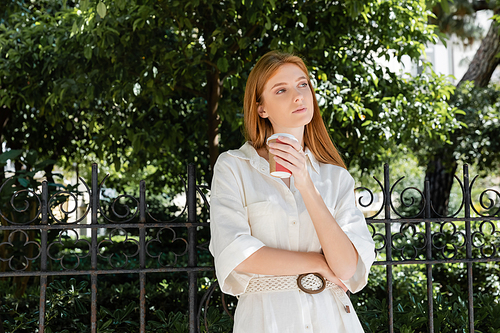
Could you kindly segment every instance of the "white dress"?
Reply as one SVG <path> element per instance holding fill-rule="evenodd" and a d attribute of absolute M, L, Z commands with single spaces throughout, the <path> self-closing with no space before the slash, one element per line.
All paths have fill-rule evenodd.
<path fill-rule="evenodd" d="M 355 312 L 346 313 L 343 305 L 329 289 L 316 294 L 307 294 L 301 291 L 286 291 L 243 294 L 251 278 L 264 276 L 234 272 L 235 267 L 263 246 L 303 252 L 321 252 L 321 246 L 312 222 L 299 191 L 295 188 L 292 176 L 289 189 L 280 179 L 269 176 L 269 163 L 247 142 L 238 150 L 229 151 L 220 155 L 215 166 L 211 189 L 210 212 L 211 241 L 209 248 L 215 260 L 216 273 L 222 292 L 233 295 L 240 295 L 235 315 L 234 333 L 335 333 L 355 333 L 364 332 Z M 308 170 L 312 180 L 335 219 L 354 245 L 359 255 L 356 272 L 351 279 L 343 281 L 351 292 L 357 292 L 366 285 L 370 268 L 375 258 L 374 244 L 363 215 L 355 203 L 353 178 L 344 168 L 318 162 L 306 147 L 305 153 L 308 157 Z"/>

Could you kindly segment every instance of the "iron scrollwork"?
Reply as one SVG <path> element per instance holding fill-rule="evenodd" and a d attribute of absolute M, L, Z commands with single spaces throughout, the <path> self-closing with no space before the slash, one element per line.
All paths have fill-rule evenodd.
<path fill-rule="evenodd" d="M 29 266 L 30 262 L 36 260 L 41 254 L 41 247 L 39 243 L 30 239 L 28 233 L 23 230 L 17 229 L 10 233 L 6 242 L 0 243 L 0 248 L 3 246 L 7 246 L 12 248 L 11 254 L 8 258 L 4 258 L 0 257 L 0 261 L 4 262 L 8 262 L 9 266 L 12 271 L 22 271 L 26 270 Z M 15 236 L 18 234 L 23 235 L 25 240 L 24 243 L 20 240 L 20 243 L 23 243 L 21 248 L 25 248 L 32 244 L 37 246 L 38 250 L 38 254 L 32 257 L 25 254 L 23 254 L 19 247 L 16 247 L 15 240 Z M 16 257 L 16 252 L 21 252 L 21 253 L 17 253 L 24 259 L 17 262 L 21 264 L 21 268 L 16 267 L 13 265 L 13 261 Z"/>
<path fill-rule="evenodd" d="M 472 199 L 472 195 L 470 205 L 474 212 L 478 215 L 482 217 L 491 217 L 496 216 L 499 214 L 500 210 L 500 192 L 494 189 L 487 189 L 483 191 L 482 191 L 480 195 L 479 202 L 481 206 L 485 211 L 489 211 L 495 207 L 495 201 L 488 197 L 489 202 L 489 206 L 485 206 L 483 202 L 485 198 L 483 197 L 489 192 L 491 192 L 495 194 L 498 199 L 498 204 L 499 202 L 498 208 L 494 213 L 487 215 L 485 215 L 477 211 L 475 205 L 474 206 Z M 472 189 L 475 182 L 478 177 L 477 174 L 472 181 L 470 186 L 470 190 L 472 194 Z"/>
<path fill-rule="evenodd" d="M 77 224 L 86 218 L 90 210 L 90 205 L 88 205 L 84 214 L 73 222 L 69 222 L 62 220 L 58 219 L 54 214 L 51 208 L 54 206 L 53 202 L 57 204 L 57 197 L 63 195 L 69 196 L 75 203 L 74 208 L 67 212 L 63 206 L 64 202 L 59 203 L 59 207 L 60 211 L 67 217 L 71 214 L 76 212 L 78 208 L 78 192 L 76 196 L 73 192 L 65 190 L 64 191 L 60 191 L 51 196 L 48 203 L 48 208 L 49 206 L 48 212 L 51 217 L 54 221 L 58 223 L 73 224 Z M 84 185 L 90 198 L 91 194 L 90 189 L 86 183 L 83 178 L 79 177 L 80 180 Z"/>
<path fill-rule="evenodd" d="M 118 196 L 119 197 L 114 198 L 110 206 L 112 213 L 118 218 L 123 220 L 119 221 L 116 221 L 110 218 L 104 213 L 100 200 L 98 200 L 98 209 L 100 213 L 103 218 L 111 223 L 127 223 L 131 221 L 136 218 L 139 212 L 139 202 L 136 198 L 132 196 L 127 194 L 123 194 Z M 121 198 L 126 198 L 131 200 L 135 204 L 134 207 L 135 211 L 131 214 L 131 209 L 128 205 L 119 203 Z M 104 178 L 100 184 L 99 183 L 98 192 L 99 194 L 102 193 L 102 189 L 107 178 L 109 178 L 109 174 L 104 177 Z M 125 210 L 124 214 L 117 212 L 117 203 Z"/>
<path fill-rule="evenodd" d="M 75 229 L 67 229 L 60 231 L 58 235 L 57 240 L 49 244 L 47 248 L 47 256 L 54 261 L 58 261 L 60 265 L 63 270 L 74 270 L 80 267 L 81 259 L 88 257 L 90 254 L 91 245 L 90 242 L 84 239 L 80 239 L 79 235 Z M 71 232 L 75 235 L 74 238 L 70 236 L 68 237 L 74 245 L 81 243 L 85 244 L 89 247 L 86 255 L 82 255 L 75 253 L 68 254 L 64 254 L 57 256 L 53 256 L 51 253 L 52 247 L 58 244 L 62 247 L 64 245 L 63 238 L 63 234 L 66 232 Z M 64 264 L 64 260 L 67 256 L 71 256 L 71 257 L 76 259 L 76 263 L 73 267 L 69 268 Z M 59 252 L 63 252 L 61 249 Z"/>
<path fill-rule="evenodd" d="M 114 265 L 112 259 L 115 258 L 115 261 L 119 259 L 118 253 L 112 253 L 109 255 L 105 255 L 98 251 L 98 255 L 102 258 L 107 259 L 108 263 L 112 268 L 117 269 L 121 269 L 126 267 L 129 263 L 129 259 L 134 257 L 138 255 L 140 250 L 139 242 L 133 238 L 129 238 L 129 235 L 125 229 L 121 228 L 115 228 L 110 232 L 106 238 L 99 242 L 98 247 L 99 250 L 102 248 L 105 243 L 115 244 L 117 242 L 112 239 L 118 231 L 125 235 L 125 239 L 119 243 L 123 244 L 130 243 L 137 247 L 135 252 L 133 254 L 129 255 L 125 253 L 121 254 L 125 259 L 122 265 Z"/>
<path fill-rule="evenodd" d="M 182 256 L 186 254 L 188 250 L 188 242 L 183 238 L 178 238 L 176 235 L 175 230 L 169 227 L 164 227 L 157 231 L 156 238 L 149 240 L 146 244 L 146 252 L 148 256 L 154 259 L 156 258 L 160 267 L 169 267 L 177 265 L 177 259 Z M 177 241 L 184 242 L 185 247 L 183 251 L 178 254 L 173 251 L 169 252 L 174 258 L 173 263 L 166 265 L 162 264 L 162 258 L 165 252 L 161 251 L 156 255 L 151 254 L 149 248 L 152 244 L 157 243 L 163 244 L 160 237 L 164 230 L 171 231 L 172 235 L 170 243 L 174 244 L 173 243 Z"/>
<path fill-rule="evenodd" d="M 0 210 L 0 215 L 3 219 L 9 223 L 16 225 L 27 225 L 37 221 L 41 213 L 42 209 L 42 203 L 38 194 L 34 190 L 30 189 L 22 189 L 14 192 L 11 196 L 10 203 L 10 207 L 11 205 L 13 211 L 17 213 L 24 213 L 28 212 L 31 207 L 31 202 L 24 198 L 24 208 L 20 208 L 16 207 L 15 199 L 20 196 L 24 193 L 26 193 L 26 197 L 30 195 L 35 199 L 38 204 L 38 209 L 36 209 L 36 212 L 32 218 L 24 222 L 18 222 L 11 220 Z M 4 181 L 4 183 L 0 187 L 0 194 L 2 191 L 6 185 L 6 184 L 15 179 L 11 177 Z"/>
<path fill-rule="evenodd" d="M 443 258 L 448 259 L 455 259 L 459 253 L 459 249 L 463 249 L 466 244 L 466 237 L 463 231 L 458 230 L 456 224 L 452 222 L 439 223 L 440 227 L 439 232 L 435 232 L 432 236 L 432 244 L 435 249 L 440 251 L 439 253 Z M 449 227 L 451 227 L 452 232 L 448 232 L 445 230 Z M 448 251 L 452 251 L 452 255 L 446 255 Z M 453 242 L 453 238 L 458 241 L 455 243 Z M 460 239 L 462 240 L 460 244 Z"/>

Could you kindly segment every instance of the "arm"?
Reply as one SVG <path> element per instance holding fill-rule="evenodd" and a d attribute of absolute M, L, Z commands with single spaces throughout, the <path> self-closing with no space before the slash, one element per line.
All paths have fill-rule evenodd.
<path fill-rule="evenodd" d="M 320 194 L 311 179 L 306 166 L 306 157 L 299 144 L 286 138 L 279 139 L 287 144 L 276 143 L 270 144 L 270 152 L 276 155 L 276 160 L 285 167 L 292 171 L 295 181 L 295 186 L 300 192 L 315 227 L 326 261 L 330 268 L 337 277 L 343 280 L 347 280 L 352 277 L 356 270 L 358 259 L 358 253 L 350 240 L 335 220 Z"/>
<path fill-rule="evenodd" d="M 356 270 L 358 258 L 358 254 L 350 240 L 338 224 L 325 204 L 320 194 L 310 179 L 310 184 L 306 186 L 300 191 L 306 206 L 314 225 L 321 244 L 326 261 L 331 269 L 340 279 L 347 280 L 352 277 Z"/>
<path fill-rule="evenodd" d="M 255 274 L 276 275 L 296 275 L 306 273 L 319 273 L 328 280 L 340 286 L 346 291 L 347 287 L 337 278 L 328 265 L 323 254 L 312 252 L 298 252 L 272 248 L 264 246 L 255 252 L 235 268 L 235 271 Z"/>

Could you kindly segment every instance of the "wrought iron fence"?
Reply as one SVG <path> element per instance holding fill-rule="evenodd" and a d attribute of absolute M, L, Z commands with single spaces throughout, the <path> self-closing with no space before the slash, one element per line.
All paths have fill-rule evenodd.
<path fill-rule="evenodd" d="M 199 272 L 213 271 L 213 266 L 198 265 L 198 252 L 206 249 L 206 244 L 200 244 L 197 239 L 198 229 L 207 228 L 207 220 L 200 221 L 197 194 L 205 208 L 209 206 L 205 193 L 207 186 L 197 185 L 194 166 L 189 165 L 186 188 L 186 203 L 181 213 L 174 219 L 163 221 L 152 215 L 148 208 L 146 196 L 146 182 L 140 181 L 139 198 L 129 195 L 118 195 L 104 208 L 102 191 L 106 177 L 99 183 L 97 165 L 93 165 L 90 188 L 80 177 L 90 201 L 82 214 L 71 221 L 67 218 L 75 214 L 78 204 L 78 196 L 66 189 L 50 195 L 47 182 L 42 183 L 41 189 L 20 188 L 9 180 L 5 181 L 0 188 L 0 195 L 10 187 L 10 214 L 0 211 L 3 222 L 0 228 L 4 238 L 0 245 L 0 278 L 9 277 L 35 276 L 40 278 L 39 332 L 45 332 L 46 295 L 48 278 L 66 275 L 90 275 L 91 298 L 90 311 L 91 332 L 97 332 L 98 304 L 98 276 L 110 274 L 139 274 L 139 290 L 140 332 L 145 332 L 147 312 L 146 303 L 146 274 L 176 272 L 188 275 L 189 333 L 200 332 L 200 321 L 207 321 L 201 315 L 206 313 L 217 283 L 211 285 L 198 303 L 197 281 Z M 488 235 L 497 237 L 497 224 L 500 219 L 500 192 L 494 189 L 486 189 L 480 193 L 479 203 L 473 204 L 471 195 L 477 176 L 470 182 L 467 164 L 463 170 L 463 181 L 455 177 L 462 191 L 462 203 L 453 215 L 431 218 L 431 213 L 435 214 L 430 197 L 429 182 L 425 181 L 424 192 L 413 186 L 397 192 L 396 187 L 403 179 L 390 183 L 389 166 L 385 164 L 383 182 L 375 178 L 380 187 L 380 192 L 383 198 L 375 213 L 366 220 L 376 242 L 377 261 L 373 265 L 385 265 L 387 274 L 388 332 L 394 332 L 393 301 L 393 265 L 426 264 L 428 321 L 429 332 L 434 332 L 434 319 L 432 277 L 433 265 L 447 263 L 467 263 L 469 331 L 474 333 L 473 263 L 500 261 L 496 242 L 485 244 L 484 237 Z M 80 243 L 88 247 L 88 253 L 74 253 L 73 267 L 67 267 L 65 260 L 66 253 L 54 249 L 62 245 L 61 234 L 70 231 L 75 234 L 74 243 Z M 116 253 L 106 254 L 99 250 L 104 243 L 114 243 L 112 235 L 119 233 L 126 235 L 123 242 L 136 247 L 136 251 L 130 254 L 122 254 L 122 264 L 116 265 Z M 375 193 L 367 188 L 358 186 L 357 191 L 363 191 L 369 198 L 360 197 L 358 203 L 361 208 L 373 207 Z M 177 242 L 177 251 L 164 252 L 164 234 L 170 235 L 169 244 Z M 407 191 L 415 191 L 420 197 L 419 202 L 413 197 L 408 205 Z M 175 230 L 180 228 L 188 231 L 185 238 L 177 236 Z M 109 237 L 98 241 L 98 230 L 104 230 Z M 64 206 L 69 197 L 74 201 L 74 208 L 70 209 Z M 138 267 L 131 267 L 128 262 L 132 258 L 138 259 Z M 90 229 L 89 239 L 80 238 L 80 233 Z M 182 265 L 176 264 L 177 259 L 187 256 L 187 262 Z M 90 267 L 86 268 L 81 265 L 81 260 L 90 260 Z M 57 232 L 59 237 L 48 237 L 49 232 Z M 187 214 L 187 221 L 178 220 L 179 216 Z M 400 194 L 399 200 L 391 200 L 396 192 Z M 133 230 L 136 237 L 129 237 L 128 230 Z M 4 331 L 0 318 L 0 333 Z M 164 256 L 171 259 L 165 264 Z M 474 230 L 470 223 L 477 223 Z M 484 204 L 485 199 L 489 200 L 489 205 Z M 123 201 L 128 201 L 128 205 L 122 205 Z"/>

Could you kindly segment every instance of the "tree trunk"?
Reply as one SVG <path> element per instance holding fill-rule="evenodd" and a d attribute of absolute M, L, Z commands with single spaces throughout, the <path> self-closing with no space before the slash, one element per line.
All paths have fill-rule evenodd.
<path fill-rule="evenodd" d="M 430 181 L 431 203 L 436 213 L 442 216 L 446 216 L 448 212 L 449 196 L 454 179 L 454 175 L 457 169 L 457 162 L 453 155 L 453 147 L 443 147 L 443 149 L 427 164 L 426 177 Z M 481 44 L 462 79 L 458 82 L 457 87 L 467 81 L 473 81 L 475 86 L 482 87 L 486 87 L 488 84 L 494 71 L 500 62 L 500 60 L 497 56 L 500 52 L 500 38 L 498 32 L 500 27 L 493 21 L 486 36 L 481 42 Z M 455 138 L 460 135 L 460 131 L 455 131 Z"/>
<path fill-rule="evenodd" d="M 500 52 L 499 34 L 498 33 L 499 28 L 495 21 L 493 21 L 487 34 L 481 42 L 481 44 L 469 66 L 467 71 L 457 85 L 459 86 L 466 81 L 474 81 L 474 85 L 478 87 L 486 87 L 490 81 L 492 74 L 500 62 L 500 60 L 497 56 Z"/>
<path fill-rule="evenodd" d="M 435 157 L 427 166 L 426 175 L 425 179 L 429 181 L 431 201 L 431 217 L 446 216 L 448 215 L 448 211 L 449 199 L 454 178 L 458 165 L 455 159 L 447 161 L 445 160 L 445 156 L 453 156 L 450 151 L 445 151 L 440 155 Z"/>
<path fill-rule="evenodd" d="M 207 112 L 208 132 L 208 141 L 209 149 L 210 167 L 208 179 L 211 179 L 211 175 L 216 161 L 219 154 L 219 132 L 220 118 L 218 114 L 218 104 L 222 93 L 221 84 L 219 76 L 220 74 L 218 69 L 214 68 L 207 74 L 208 90 Z"/>
<path fill-rule="evenodd" d="M 53 172 L 54 164 L 48 164 L 44 169 L 46 179 L 49 184 L 54 184 L 55 182 L 53 175 Z M 55 160 L 57 160 L 56 158 Z"/>

